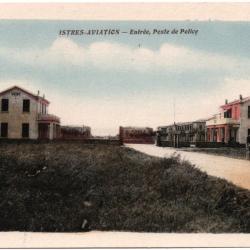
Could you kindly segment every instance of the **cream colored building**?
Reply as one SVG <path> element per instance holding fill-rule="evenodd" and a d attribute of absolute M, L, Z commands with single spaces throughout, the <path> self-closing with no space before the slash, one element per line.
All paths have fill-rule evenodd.
<path fill-rule="evenodd" d="M 14 86 L 4 91 L 0 92 L 0 138 L 15 139 L 54 139 L 60 137 L 60 119 L 54 115 L 48 114 L 49 101 L 43 97 L 39 96 L 39 92 L 37 95 L 33 94 L 26 90 L 17 86 Z"/>

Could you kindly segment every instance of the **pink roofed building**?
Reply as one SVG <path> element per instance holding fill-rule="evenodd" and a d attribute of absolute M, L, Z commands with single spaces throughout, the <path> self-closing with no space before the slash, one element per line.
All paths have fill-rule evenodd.
<path fill-rule="evenodd" d="M 220 107 L 220 112 L 212 117 L 206 121 L 206 140 L 209 142 L 221 142 L 226 144 L 235 143 L 242 144 L 246 144 L 247 138 L 250 134 L 250 97 L 243 98 L 241 94 L 239 99 L 231 102 L 225 101 L 225 104 Z"/>

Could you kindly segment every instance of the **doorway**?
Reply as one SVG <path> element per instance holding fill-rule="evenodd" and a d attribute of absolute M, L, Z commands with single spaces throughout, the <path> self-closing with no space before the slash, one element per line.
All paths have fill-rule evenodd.
<path fill-rule="evenodd" d="M 49 124 L 43 123 L 42 123 L 38 125 L 39 137 L 39 139 L 49 139 Z"/>

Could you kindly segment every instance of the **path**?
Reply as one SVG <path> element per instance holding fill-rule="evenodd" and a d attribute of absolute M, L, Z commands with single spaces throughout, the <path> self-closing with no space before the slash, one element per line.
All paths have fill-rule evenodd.
<path fill-rule="evenodd" d="M 188 160 L 197 167 L 203 171 L 204 171 L 211 175 L 218 177 L 223 178 L 235 184 L 244 188 L 250 189 L 250 161 L 246 160 L 236 159 L 231 158 L 222 156 L 211 155 L 203 153 L 191 152 L 187 152 L 166 147 L 158 147 L 154 145 L 138 144 L 126 144 L 126 146 L 147 154 L 153 156 L 162 157 L 166 157 L 170 156 L 175 152 L 181 155 L 182 159 Z"/>

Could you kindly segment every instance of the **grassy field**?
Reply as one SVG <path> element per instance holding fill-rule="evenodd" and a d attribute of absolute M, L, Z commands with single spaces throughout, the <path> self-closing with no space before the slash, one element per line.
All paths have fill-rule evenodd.
<path fill-rule="evenodd" d="M 186 148 L 180 149 L 184 151 L 194 152 L 198 152 L 210 154 L 216 155 L 229 157 L 239 159 L 246 159 L 246 149 L 244 148 L 234 148 L 226 147 L 223 147 L 219 148 Z"/>
<path fill-rule="evenodd" d="M 14 230 L 25 231 L 69 232 L 92 230 L 106 230 L 148 232 L 250 232 L 250 192 L 235 186 L 223 180 L 208 175 L 199 171 L 187 162 L 182 162 L 177 155 L 167 159 L 154 158 L 124 147 L 103 145 L 83 145 L 79 143 L 54 143 L 50 144 L 0 144 L 0 231 Z"/>

